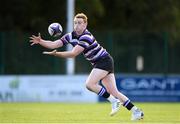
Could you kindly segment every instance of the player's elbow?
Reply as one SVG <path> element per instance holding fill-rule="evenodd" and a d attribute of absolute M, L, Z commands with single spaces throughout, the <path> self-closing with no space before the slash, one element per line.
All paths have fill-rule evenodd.
<path fill-rule="evenodd" d="M 75 58 L 78 54 L 74 52 L 72 52 L 71 57 L 71 58 Z"/>

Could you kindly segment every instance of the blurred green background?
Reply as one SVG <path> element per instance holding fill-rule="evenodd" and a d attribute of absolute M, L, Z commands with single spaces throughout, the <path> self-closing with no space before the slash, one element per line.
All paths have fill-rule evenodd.
<path fill-rule="evenodd" d="M 75 0 L 75 14 L 81 12 L 85 13 L 88 17 L 88 28 L 96 38 L 99 43 L 108 50 L 114 58 L 115 62 L 115 73 L 130 73 L 171 74 L 180 74 L 180 35 L 179 37 L 180 29 L 180 0 L 156 0 L 158 1 L 149 0 Z M 0 75 L 13 74 L 65 74 L 65 65 L 66 60 L 64 59 L 42 55 L 42 52 L 47 49 L 37 45 L 30 47 L 29 38 L 32 34 L 37 34 L 41 32 L 43 38 L 48 39 L 55 40 L 54 38 L 50 37 L 47 31 L 48 25 L 53 22 L 58 22 L 64 27 L 64 33 L 66 33 L 67 19 L 66 12 L 67 14 L 66 4 L 67 0 L 53 0 L 49 1 L 39 0 L 13 0 L 9 1 L 1 1 L 0 8 Z M 91 66 L 81 55 L 77 57 L 75 62 L 76 66 L 75 70 L 76 74 L 89 73 Z M 137 59 L 140 55 L 143 59 L 143 69 L 137 71 Z M 65 47 L 58 49 L 61 50 L 65 50 Z"/>

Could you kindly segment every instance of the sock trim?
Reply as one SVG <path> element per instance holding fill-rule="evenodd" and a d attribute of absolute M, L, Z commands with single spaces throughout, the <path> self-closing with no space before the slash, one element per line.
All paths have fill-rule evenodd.
<path fill-rule="evenodd" d="M 106 92 L 105 88 L 102 87 L 99 93 L 97 94 L 100 96 L 101 96 Z"/>
<path fill-rule="evenodd" d="M 123 105 L 124 107 L 125 105 L 125 107 L 129 104 L 130 100 L 127 100 Z"/>

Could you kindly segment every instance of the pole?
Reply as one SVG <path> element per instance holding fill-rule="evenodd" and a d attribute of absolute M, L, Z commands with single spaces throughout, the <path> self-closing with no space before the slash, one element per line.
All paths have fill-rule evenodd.
<path fill-rule="evenodd" d="M 74 6 L 75 0 L 67 0 L 67 22 L 68 20 L 67 27 L 67 32 L 72 32 L 73 30 L 73 25 L 74 11 Z M 70 75 L 74 74 L 75 68 L 75 59 L 71 58 L 67 58 L 66 63 L 66 72 L 69 76 Z M 72 49 L 72 46 L 68 44 L 66 49 L 69 51 Z"/>

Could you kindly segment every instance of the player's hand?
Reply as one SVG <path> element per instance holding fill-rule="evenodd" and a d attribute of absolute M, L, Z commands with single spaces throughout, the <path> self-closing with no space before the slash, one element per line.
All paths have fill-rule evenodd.
<path fill-rule="evenodd" d="M 43 54 L 52 55 L 56 55 L 57 50 L 54 50 L 50 52 L 44 51 Z"/>
<path fill-rule="evenodd" d="M 29 36 L 30 40 L 29 42 L 31 42 L 31 46 L 35 44 L 40 44 L 38 43 L 42 40 L 41 35 L 39 32 L 38 36 L 32 35 L 30 38 Z"/>

